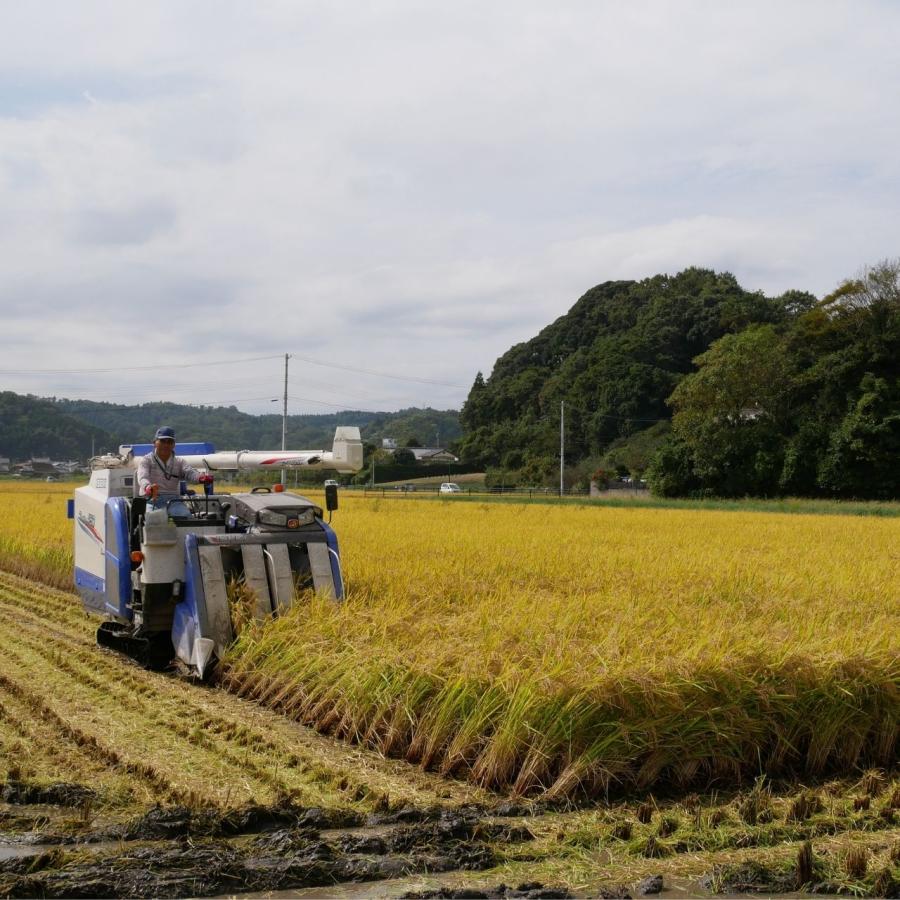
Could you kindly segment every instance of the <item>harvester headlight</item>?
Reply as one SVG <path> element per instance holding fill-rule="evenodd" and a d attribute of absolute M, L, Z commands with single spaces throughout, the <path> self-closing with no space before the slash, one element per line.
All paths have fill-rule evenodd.
<path fill-rule="evenodd" d="M 315 518 L 315 510 L 312 506 L 301 510 L 291 510 L 286 513 L 280 513 L 268 509 L 260 511 L 258 519 L 260 523 L 272 527 L 294 529 L 313 522 Z"/>
<path fill-rule="evenodd" d="M 259 519 L 260 523 L 277 527 L 286 527 L 287 523 L 287 518 L 285 515 L 267 510 L 262 510 L 259 515 Z"/>

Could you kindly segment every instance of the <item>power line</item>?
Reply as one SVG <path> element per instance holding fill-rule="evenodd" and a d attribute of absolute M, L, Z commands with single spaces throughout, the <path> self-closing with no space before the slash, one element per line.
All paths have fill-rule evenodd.
<path fill-rule="evenodd" d="M 216 366 L 276 359 L 282 359 L 282 354 L 205 362 L 183 363 L 157 363 L 152 365 L 55 369 L 0 369 L 0 375 L 14 376 L 33 375 L 58 375 L 103 374 L 132 371 L 157 371 L 164 367 L 166 370 Z M 467 389 L 467 385 L 445 382 L 437 380 L 327 362 L 291 353 L 291 357 L 316 366 L 395 380 L 462 389 Z"/>
<path fill-rule="evenodd" d="M 328 382 L 305 378 L 295 378 L 291 377 L 288 382 L 294 387 L 302 389 L 312 386 L 316 388 L 323 388 L 326 392 L 336 396 L 340 396 L 344 399 L 356 402 L 382 402 L 380 399 L 367 392 L 368 396 L 362 397 L 355 394 L 348 394 L 340 389 L 332 382 Z"/>
<path fill-rule="evenodd" d="M 176 369 L 207 367 L 282 358 L 280 354 L 263 356 L 205 362 L 183 363 L 158 363 L 151 365 L 95 368 L 53 369 L 0 369 L 0 375 L 64 375 L 87 374 L 99 374 L 130 371 L 154 371 Z"/>
<path fill-rule="evenodd" d="M 455 388 L 466 389 L 467 386 L 430 379 L 408 376 L 368 369 L 324 362 L 296 354 L 291 354 L 291 357 L 314 365 L 378 377 Z"/>
<path fill-rule="evenodd" d="M 316 404 L 318 405 L 336 407 L 343 410 L 358 412 L 376 413 L 387 412 L 384 410 L 379 410 L 365 409 L 358 406 L 349 406 L 342 404 L 329 401 L 325 401 L 291 395 L 290 399 L 292 402 L 297 401 Z M 293 413 L 296 415 L 303 415 L 300 413 Z"/>
<path fill-rule="evenodd" d="M 201 406 L 224 405 L 246 402 L 273 401 L 270 395 L 221 399 L 205 399 L 201 402 L 184 403 L 184 404 L 169 400 L 157 400 L 149 402 L 157 404 L 171 404 L 196 407 Z M 351 406 L 335 402 L 305 397 L 299 397 L 292 394 L 289 399 L 292 402 L 296 401 L 331 407 L 337 407 L 343 410 L 372 413 L 386 412 L 386 410 L 367 409 L 359 406 Z M 256 413 L 256 415 L 277 415 L 276 412 Z M 304 413 L 295 412 L 291 415 L 304 415 Z M 80 401 L 66 401 L 75 404 Z"/>

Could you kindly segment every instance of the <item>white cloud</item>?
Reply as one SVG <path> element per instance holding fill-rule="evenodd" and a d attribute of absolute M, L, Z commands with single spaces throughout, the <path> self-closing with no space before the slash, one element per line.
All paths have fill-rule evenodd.
<path fill-rule="evenodd" d="M 5 324 L 0 340 L 5 369 L 94 364 L 125 365 L 140 357 L 167 363 L 294 351 L 312 357 L 466 386 L 502 352 L 566 311 L 582 292 L 603 279 L 637 278 L 694 265 L 731 269 L 746 288 L 778 292 L 795 286 L 823 293 L 864 264 L 897 253 L 900 121 L 892 114 L 900 68 L 895 49 L 900 10 L 891 3 L 618 4 L 459 3 L 443 7 L 396 1 L 363 5 L 94 3 L 10 6 L 0 38 L 0 294 Z M 408 404 L 459 405 L 466 388 L 439 388 L 323 369 L 306 376 L 311 398 L 338 403 L 337 395 Z M 199 402 L 256 396 L 278 375 L 247 364 L 234 377 L 181 379 L 177 389 Z M 64 387 L 102 395 L 109 379 L 0 376 L 0 388 L 61 394 Z M 123 373 L 115 388 L 150 400 L 148 378 Z M 262 410 L 268 400 L 238 404 Z"/>

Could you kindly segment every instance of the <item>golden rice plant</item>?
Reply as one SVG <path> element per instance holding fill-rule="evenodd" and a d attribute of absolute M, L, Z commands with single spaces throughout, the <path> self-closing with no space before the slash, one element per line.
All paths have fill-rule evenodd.
<path fill-rule="evenodd" d="M 237 577 L 231 576 L 226 585 L 226 594 L 233 633 L 237 639 L 249 627 L 254 623 L 257 600 L 256 592 L 247 585 L 243 577 Z"/>
<path fill-rule="evenodd" d="M 76 484 L 0 481 L 0 568 L 63 589 L 71 588 L 73 584 L 73 523 L 66 518 L 66 500 L 71 497 Z"/>
<path fill-rule="evenodd" d="M 338 517 L 349 592 L 344 605 L 316 601 L 299 607 L 249 642 L 237 642 L 225 666 L 225 684 L 319 728 L 489 786 L 561 797 L 666 783 L 689 784 L 782 771 L 821 772 L 829 768 L 890 764 L 896 755 L 900 661 L 892 636 L 898 629 L 900 523 L 893 519 L 714 511 L 535 506 L 421 501 L 368 502 L 351 498 Z"/>

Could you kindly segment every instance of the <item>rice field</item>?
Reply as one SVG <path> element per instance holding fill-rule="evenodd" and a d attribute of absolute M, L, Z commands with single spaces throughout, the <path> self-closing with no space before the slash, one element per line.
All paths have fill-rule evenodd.
<path fill-rule="evenodd" d="M 344 496 L 336 519 L 349 597 L 341 606 L 314 597 L 277 622 L 245 630 L 223 667 L 222 684 L 317 729 L 491 789 L 554 798 L 602 797 L 651 788 L 739 784 L 764 772 L 806 774 L 895 764 L 900 716 L 900 518 L 685 509 L 608 508 L 595 505 L 526 505 L 405 499 L 401 502 Z M 63 486 L 15 485 L 16 492 L 1 492 L 0 566 L 63 587 L 71 573 L 70 523 L 65 519 Z"/>
<path fill-rule="evenodd" d="M 91 785 L 98 799 L 46 824 L 77 834 L 161 804 L 232 810 L 283 798 L 356 817 L 449 807 L 494 810 L 527 838 L 493 840 L 483 875 L 458 872 L 383 883 L 378 895 L 393 896 L 407 888 L 480 887 L 540 880 L 582 895 L 621 891 L 651 873 L 688 894 L 754 889 L 774 893 L 817 883 L 818 889 L 884 897 L 900 885 L 900 783 L 897 776 L 899 518 L 762 511 L 493 503 L 458 498 L 377 500 L 344 495 L 334 521 L 341 543 L 349 599 L 341 606 L 313 597 L 280 620 L 244 629 L 213 690 L 136 667 L 94 646 L 94 627 L 71 591 L 71 525 L 64 513 L 73 485 L 0 483 L 0 780 L 8 785 Z M 2 834 L 36 826 L 45 810 L 1 809 Z M 83 878 L 75 861 L 45 860 L 47 877 Z M 14 875 L 0 875 L 0 888 L 22 890 Z M 127 847 L 113 851 L 115 868 L 130 855 Z M 326 733 L 323 738 L 290 722 L 292 718 Z M 418 871 L 408 860 L 397 871 Z"/>

